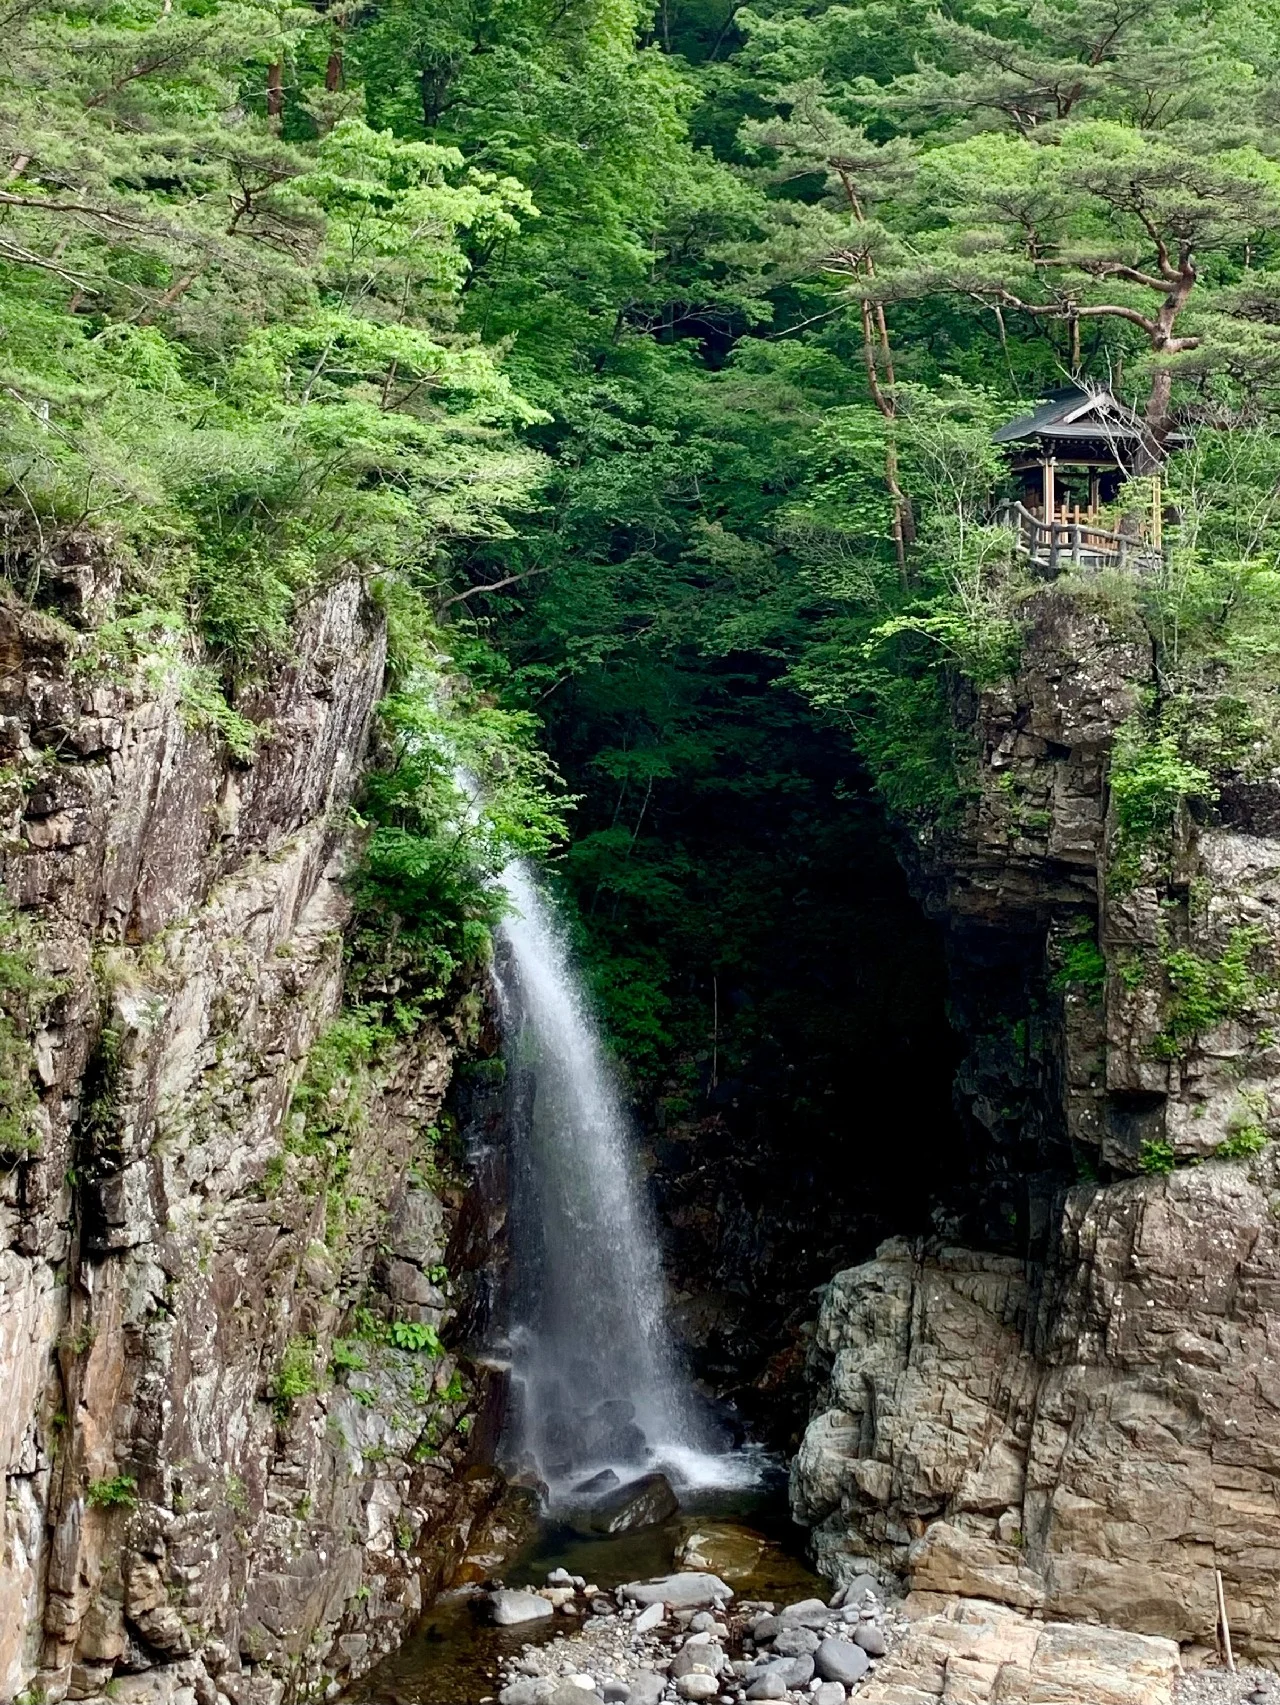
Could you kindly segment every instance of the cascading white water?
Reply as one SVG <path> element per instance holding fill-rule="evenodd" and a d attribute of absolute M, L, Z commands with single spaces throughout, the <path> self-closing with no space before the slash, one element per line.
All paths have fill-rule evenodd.
<path fill-rule="evenodd" d="M 585 1483 L 609 1468 L 623 1482 L 648 1469 L 662 1468 L 675 1485 L 740 1485 L 755 1477 L 750 1458 L 716 1453 L 708 1427 L 669 1353 L 656 1240 L 633 1164 L 627 1122 L 562 931 L 527 867 L 515 861 L 500 878 L 513 908 L 500 926 L 494 974 L 506 1031 L 513 1175 L 510 1320 L 511 1400 L 504 1449 L 511 1467 L 532 1474 L 547 1487 L 550 1506 L 562 1505 Z"/>

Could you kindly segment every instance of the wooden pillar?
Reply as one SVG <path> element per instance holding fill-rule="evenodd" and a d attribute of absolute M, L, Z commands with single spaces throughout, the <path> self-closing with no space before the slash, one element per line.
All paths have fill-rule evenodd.
<path fill-rule="evenodd" d="M 1098 470 L 1091 469 L 1089 479 L 1089 518 L 1096 518 L 1100 507 L 1100 474 Z"/>
<path fill-rule="evenodd" d="M 1052 524 L 1055 518 L 1056 495 L 1055 490 L 1055 464 L 1052 456 L 1046 455 L 1042 463 L 1042 497 L 1043 519 L 1048 524 Z"/>

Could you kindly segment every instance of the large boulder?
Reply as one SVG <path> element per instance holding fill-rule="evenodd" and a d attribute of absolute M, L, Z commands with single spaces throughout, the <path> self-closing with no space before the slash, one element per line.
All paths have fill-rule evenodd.
<path fill-rule="evenodd" d="M 625 1583 L 618 1588 L 619 1594 L 643 1606 L 661 1603 L 673 1609 L 694 1608 L 730 1600 L 734 1595 L 733 1589 L 717 1576 L 707 1573 L 689 1572 L 655 1578 L 648 1581 Z"/>
<path fill-rule="evenodd" d="M 490 1597 L 489 1608 L 492 1621 L 499 1626 L 512 1626 L 554 1615 L 554 1608 L 548 1599 L 531 1592 L 504 1589 L 494 1592 Z"/>
<path fill-rule="evenodd" d="M 616 1534 L 656 1525 L 668 1520 L 679 1511 L 678 1500 L 666 1476 L 660 1473 L 653 1473 L 626 1484 L 613 1492 L 575 1518 L 575 1524 L 594 1532 Z"/>

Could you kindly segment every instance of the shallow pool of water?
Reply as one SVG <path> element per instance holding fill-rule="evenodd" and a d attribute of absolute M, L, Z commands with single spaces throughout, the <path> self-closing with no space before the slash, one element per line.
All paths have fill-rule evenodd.
<path fill-rule="evenodd" d="M 559 1525 L 545 1524 L 503 1574 L 507 1586 L 542 1586 L 549 1571 L 559 1566 L 604 1588 L 673 1571 L 678 1555 L 696 1533 L 708 1534 L 721 1545 L 739 1546 L 743 1557 L 731 1582 L 737 1597 L 792 1602 L 805 1596 L 827 1596 L 828 1587 L 808 1566 L 801 1555 L 806 1532 L 791 1521 L 782 1485 L 689 1497 L 680 1513 L 664 1524 L 617 1536 L 585 1536 Z M 400 1649 L 351 1688 L 345 1698 L 357 1705 L 471 1705 L 498 1692 L 498 1659 L 531 1643 L 542 1644 L 572 1632 L 577 1622 L 563 1615 L 509 1629 L 496 1629 L 482 1617 L 482 1595 L 466 1591 L 441 1595 Z"/>

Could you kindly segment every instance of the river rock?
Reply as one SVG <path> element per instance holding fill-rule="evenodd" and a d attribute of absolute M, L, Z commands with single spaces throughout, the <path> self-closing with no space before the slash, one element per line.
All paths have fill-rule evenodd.
<path fill-rule="evenodd" d="M 726 1662 L 725 1654 L 716 1643 L 697 1643 L 689 1642 L 678 1652 L 672 1662 L 670 1673 L 674 1679 L 700 1669 L 717 1676 Z"/>
<path fill-rule="evenodd" d="M 867 1654 L 860 1646 L 839 1638 L 828 1638 L 821 1642 L 815 1654 L 814 1665 L 824 1681 L 837 1682 L 847 1686 L 854 1686 L 867 1672 L 871 1664 Z"/>
<path fill-rule="evenodd" d="M 769 1671 L 752 1681 L 746 1689 L 746 1698 L 753 1701 L 786 1699 L 787 1686 L 781 1675 Z"/>
<path fill-rule="evenodd" d="M 823 1682 L 810 1695 L 811 1705 L 845 1705 L 846 1695 L 846 1690 L 841 1684 L 833 1682 Z"/>
<path fill-rule="evenodd" d="M 622 1584 L 618 1590 L 620 1595 L 642 1605 L 664 1604 L 672 1608 L 697 1608 L 734 1597 L 733 1590 L 716 1575 L 699 1573 L 680 1573 L 646 1581 Z"/>
<path fill-rule="evenodd" d="M 679 1508 L 678 1501 L 665 1474 L 654 1473 L 628 1483 L 579 1518 L 589 1531 L 610 1534 L 617 1534 L 660 1524 L 676 1514 Z"/>
<path fill-rule="evenodd" d="M 815 1663 L 813 1656 L 802 1655 L 797 1657 L 782 1659 L 771 1658 L 765 1663 L 755 1666 L 752 1673 L 752 1680 L 758 1680 L 765 1676 L 772 1675 L 779 1677 L 786 1689 L 804 1688 L 813 1679 Z"/>
<path fill-rule="evenodd" d="M 745 1580 L 756 1571 L 767 1544 L 763 1534 L 731 1522 L 702 1522 L 683 1539 L 675 1554 L 674 1560 L 678 1568 L 711 1572 L 730 1582 Z"/>
<path fill-rule="evenodd" d="M 782 1625 L 774 1614 L 766 1613 L 756 1617 L 749 1625 L 749 1631 L 758 1645 L 773 1641 Z"/>
<path fill-rule="evenodd" d="M 778 1633 L 772 1644 L 772 1651 L 779 1656 L 794 1657 L 812 1654 L 818 1649 L 820 1642 L 818 1635 L 808 1628 L 800 1626 L 784 1626 Z"/>
<path fill-rule="evenodd" d="M 801 1626 L 816 1629 L 822 1628 L 832 1619 L 829 1607 L 820 1600 L 813 1598 L 800 1601 L 778 1613 L 778 1621 L 783 1626 Z"/>
<path fill-rule="evenodd" d="M 852 1637 L 855 1644 L 871 1657 L 876 1658 L 885 1655 L 887 1648 L 886 1638 L 880 1627 L 873 1622 L 865 1622 L 855 1630 Z"/>
<path fill-rule="evenodd" d="M 490 1613 L 492 1621 L 499 1626 L 511 1626 L 553 1615 L 554 1607 L 547 1599 L 531 1592 L 503 1589 L 492 1594 L 490 1600 Z"/>
<path fill-rule="evenodd" d="M 660 1625 L 665 1619 L 665 1604 L 660 1600 L 649 1605 L 635 1620 L 632 1626 L 635 1634 L 646 1634 Z"/>
<path fill-rule="evenodd" d="M 711 1611 L 700 1611 L 695 1614 L 690 1623 L 690 1631 L 694 1633 L 709 1632 L 707 1633 L 726 1632 Z"/>
<path fill-rule="evenodd" d="M 631 1691 L 628 1683 L 619 1681 L 615 1679 L 608 1679 L 603 1682 L 600 1690 L 606 1705 L 622 1705 L 629 1697 Z"/>
<path fill-rule="evenodd" d="M 547 1697 L 546 1705 L 589 1705 L 600 1698 L 593 1686 L 584 1687 L 579 1684 L 579 1679 L 570 1677 L 560 1681 Z"/>
<path fill-rule="evenodd" d="M 498 1696 L 500 1705 L 544 1705 L 556 1687 L 555 1679 L 541 1676 L 530 1676 L 521 1678 L 503 1689 Z"/>
<path fill-rule="evenodd" d="M 630 1691 L 627 1696 L 626 1705 L 658 1705 L 665 1690 L 665 1677 L 647 1669 L 639 1669 L 631 1679 Z"/>
<path fill-rule="evenodd" d="M 705 1671 L 695 1670 L 678 1678 L 676 1685 L 677 1691 L 682 1698 L 693 1701 L 707 1701 L 716 1697 L 721 1689 L 717 1677 Z"/>

